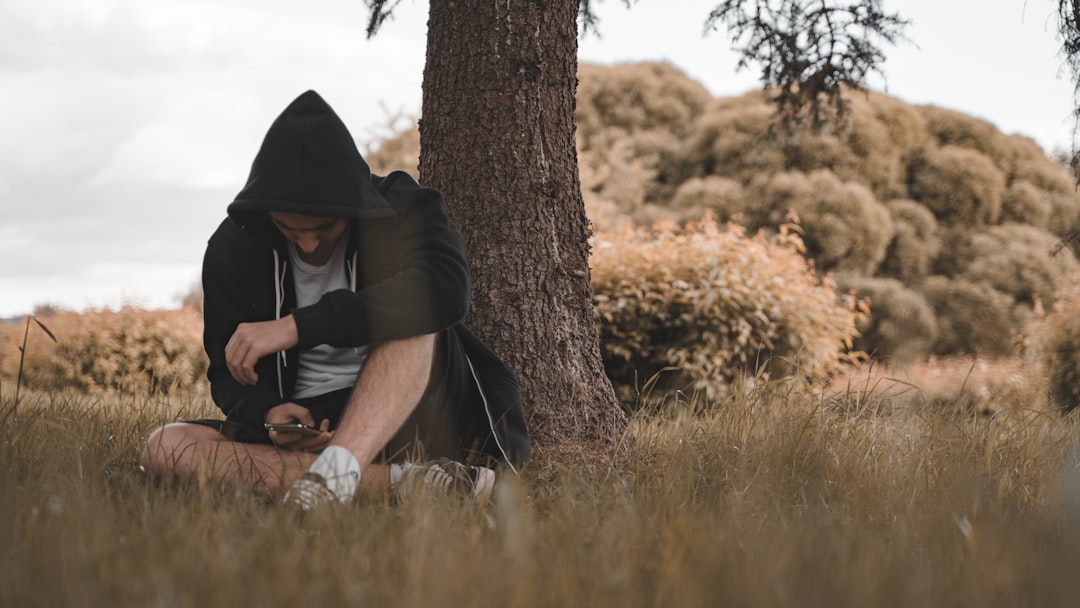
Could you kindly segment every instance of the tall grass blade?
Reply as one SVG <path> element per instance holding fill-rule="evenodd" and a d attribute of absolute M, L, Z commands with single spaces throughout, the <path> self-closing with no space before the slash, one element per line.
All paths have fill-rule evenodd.
<path fill-rule="evenodd" d="M 33 316 L 31 317 L 35 322 L 48 336 L 54 343 L 58 343 L 57 339 L 53 332 L 40 321 L 40 320 Z"/>
<path fill-rule="evenodd" d="M 19 364 L 17 374 L 15 395 L 12 410 L 7 414 L 9 415 L 14 413 L 18 405 L 20 396 L 21 384 L 23 373 L 30 323 L 31 319 L 43 330 L 54 343 L 59 342 L 52 331 L 33 315 L 27 315 L 26 323 L 22 343 L 19 347 L 20 355 Z"/>
<path fill-rule="evenodd" d="M 17 372 L 15 396 L 11 413 L 14 413 L 18 406 L 20 395 L 21 383 L 25 359 L 26 347 L 28 337 L 31 315 L 28 315 L 24 332 L 24 337 L 22 343 L 19 347 L 20 355 L 19 364 Z"/>

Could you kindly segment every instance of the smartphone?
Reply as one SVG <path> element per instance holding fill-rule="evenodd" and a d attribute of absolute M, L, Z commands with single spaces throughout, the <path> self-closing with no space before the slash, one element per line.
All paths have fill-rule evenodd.
<path fill-rule="evenodd" d="M 264 426 L 269 432 L 270 430 L 287 433 L 295 433 L 304 436 L 313 436 L 321 434 L 323 431 L 317 428 L 305 425 L 301 423 L 265 423 Z"/>

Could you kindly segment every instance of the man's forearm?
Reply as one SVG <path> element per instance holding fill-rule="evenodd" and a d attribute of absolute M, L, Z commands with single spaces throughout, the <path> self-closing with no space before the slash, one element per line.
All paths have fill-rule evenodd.
<path fill-rule="evenodd" d="M 401 427 L 418 404 L 426 389 L 431 375 L 436 335 L 429 334 L 378 344 L 373 347 L 359 376 L 334 435 L 331 445 L 340 445 L 351 451 L 362 467 L 368 465 Z"/>

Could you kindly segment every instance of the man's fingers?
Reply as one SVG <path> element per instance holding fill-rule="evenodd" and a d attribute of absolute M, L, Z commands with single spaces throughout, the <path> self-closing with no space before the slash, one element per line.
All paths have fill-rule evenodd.
<path fill-rule="evenodd" d="M 324 432 L 317 436 L 306 437 L 294 445 L 294 449 L 308 451 L 318 451 L 326 447 L 332 438 L 332 433 L 328 432 Z"/>
<path fill-rule="evenodd" d="M 317 435 L 304 434 L 295 432 L 271 430 L 269 435 L 274 444 L 282 447 L 297 450 L 307 450 L 314 446 L 328 443 L 331 436 L 329 432 L 329 420 L 325 418 L 317 428 L 323 432 Z M 269 409 L 263 416 L 264 421 L 268 423 L 282 424 L 299 423 L 316 429 L 314 417 L 307 408 L 292 402 L 285 402 Z"/>
<path fill-rule="evenodd" d="M 301 451 L 318 451 L 326 447 L 331 440 L 333 436 L 331 432 L 324 432 L 316 436 L 306 436 L 299 433 L 272 430 L 269 434 L 272 441 L 276 446 Z"/>
<path fill-rule="evenodd" d="M 250 351 L 246 342 L 238 331 L 227 343 L 225 351 L 227 368 L 236 381 L 242 384 L 253 384 L 250 376 L 244 368 L 246 358 Z"/>
<path fill-rule="evenodd" d="M 252 385 L 256 383 L 258 376 L 253 369 L 259 358 L 258 352 L 251 345 L 244 335 L 239 332 L 229 341 L 226 347 L 226 364 L 232 376 L 241 384 Z"/>
<path fill-rule="evenodd" d="M 237 382 L 246 385 L 254 385 L 257 381 L 258 377 L 252 366 L 246 367 L 242 365 L 236 365 L 234 366 L 229 366 L 230 373 Z"/>
<path fill-rule="evenodd" d="M 271 430 L 269 436 L 274 445 L 282 447 L 290 447 L 300 439 L 299 435 L 295 433 L 290 433 Z"/>
<path fill-rule="evenodd" d="M 242 361 L 241 372 L 248 385 L 252 385 L 256 383 L 257 379 L 257 375 L 254 370 L 254 367 L 258 360 L 258 358 L 252 350 L 248 350 Z"/>
<path fill-rule="evenodd" d="M 309 409 L 297 405 L 295 408 L 291 409 L 289 413 L 296 419 L 296 421 L 310 427 L 315 427 L 315 421 Z"/>

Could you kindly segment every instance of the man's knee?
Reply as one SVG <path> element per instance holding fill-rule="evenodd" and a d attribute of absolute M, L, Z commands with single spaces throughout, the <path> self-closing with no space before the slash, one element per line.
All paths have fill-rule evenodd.
<path fill-rule="evenodd" d="M 147 440 L 140 458 L 140 464 L 148 472 L 156 474 L 164 474 L 183 473 L 178 469 L 183 469 L 194 460 L 201 444 L 208 442 L 219 442 L 223 438 L 216 429 L 204 425 L 180 422 L 166 425 L 153 431 Z"/>

